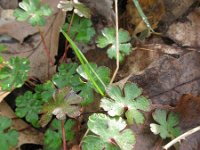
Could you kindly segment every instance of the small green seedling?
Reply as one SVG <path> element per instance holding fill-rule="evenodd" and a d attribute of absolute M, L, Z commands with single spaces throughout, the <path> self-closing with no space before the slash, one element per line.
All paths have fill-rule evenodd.
<path fill-rule="evenodd" d="M 14 15 L 18 21 L 27 21 L 33 26 L 43 26 L 47 23 L 46 22 L 45 16 L 50 16 L 52 13 L 52 9 L 46 4 L 41 4 L 40 0 L 24 0 L 18 4 L 20 8 L 19 8 L 14 11 Z"/>
<path fill-rule="evenodd" d="M 127 125 L 125 121 L 121 118 L 111 118 L 104 114 L 94 114 L 89 117 L 88 125 L 88 129 L 97 135 L 90 135 L 86 136 L 83 140 L 83 144 L 82 146 L 83 150 L 91 150 L 91 147 L 96 150 L 104 150 L 102 149 L 111 150 L 109 149 L 116 150 L 131 150 L 133 147 L 136 141 L 135 142 L 135 137 L 133 133 L 130 129 L 125 129 Z"/>
<path fill-rule="evenodd" d="M 80 43 L 88 44 L 91 40 L 94 35 L 95 35 L 95 31 L 93 27 L 92 26 L 92 21 L 89 19 L 85 18 L 81 18 L 75 15 L 73 19 L 73 23 L 71 27 L 70 26 L 70 31 L 69 36 L 73 39 L 74 39 L 75 42 Z M 69 24 L 69 23 L 65 23 L 62 30 L 67 31 L 70 25 Z M 69 20 L 71 20 L 71 15 L 68 20 L 69 21 L 67 22 L 71 22 Z"/>
<path fill-rule="evenodd" d="M 7 62 L 2 62 L 2 64 L 0 64 L 0 86 L 2 89 L 3 90 L 9 91 L 15 88 L 18 88 L 22 86 L 27 79 L 28 77 L 28 73 L 30 68 L 29 65 L 29 61 L 27 59 L 23 58 L 15 57 L 11 57 L 9 61 Z"/>
<path fill-rule="evenodd" d="M 49 130 L 48 128 L 44 135 L 44 149 L 47 150 L 57 150 L 61 149 L 62 143 L 62 133 L 60 121 L 56 119 L 54 119 L 51 124 Z M 73 130 L 72 129 L 75 124 L 75 121 L 71 120 L 73 119 L 68 119 L 65 123 L 64 128 L 65 126 L 65 130 L 66 140 L 69 141 L 73 140 L 75 134 Z"/>
<path fill-rule="evenodd" d="M 150 109 L 150 102 L 146 97 L 142 96 L 141 97 L 142 91 L 143 90 L 136 85 L 137 84 L 130 83 L 126 83 L 124 89 L 124 96 L 122 93 L 121 89 L 117 86 L 109 86 L 107 90 L 107 93 L 110 98 L 105 97 L 101 99 L 101 102 L 100 107 L 101 107 L 106 111 L 108 111 L 108 114 L 111 116 L 121 116 L 125 113 L 128 123 L 132 124 L 134 121 L 137 125 L 138 124 L 144 123 L 144 117 L 142 113 L 138 110 L 147 111 Z"/>
<path fill-rule="evenodd" d="M 66 12 L 74 10 L 74 14 L 75 12 L 78 16 L 82 17 L 89 18 L 91 17 L 91 10 L 83 4 L 81 3 L 77 0 L 67 0 L 65 1 L 60 1 L 57 7 L 61 9 L 63 10 L 61 11 L 66 11 Z"/>
<path fill-rule="evenodd" d="M 63 88 L 67 86 L 71 86 L 73 87 L 75 86 L 72 86 L 80 83 L 79 81 L 79 77 L 76 71 L 76 70 L 78 66 L 78 64 L 76 63 L 71 63 L 65 64 L 66 63 L 62 64 L 58 67 L 58 73 L 57 73 L 53 76 L 52 81 L 58 88 Z"/>
<path fill-rule="evenodd" d="M 150 128 L 153 133 L 157 135 L 158 134 L 160 135 L 162 139 L 170 138 L 173 139 L 180 135 L 181 133 L 180 127 L 178 127 L 179 121 L 178 115 L 173 112 L 169 112 L 169 113 L 165 110 L 157 109 L 153 114 L 153 119 L 159 124 L 153 123 L 150 124 Z"/>
<path fill-rule="evenodd" d="M 115 58 L 116 60 L 116 42 L 115 29 L 113 28 L 104 28 L 102 31 L 102 35 L 98 37 L 96 42 L 98 47 L 100 48 L 104 48 L 108 46 L 108 48 L 107 53 L 109 58 Z M 127 31 L 123 29 L 119 29 L 119 60 L 122 61 L 123 61 L 125 56 L 129 55 L 131 51 L 131 47 L 132 47 L 130 42 L 131 38 L 128 32 L 129 31 Z"/>
<path fill-rule="evenodd" d="M 11 128 L 12 120 L 6 117 L 2 116 L 0 116 L 0 144 L 1 150 L 8 150 L 15 147 L 16 146 L 17 146 L 19 134 L 16 130 L 12 129 Z"/>
<path fill-rule="evenodd" d="M 54 92 L 55 94 L 56 89 L 54 85 L 51 81 L 47 81 L 46 83 L 37 85 L 35 88 L 35 92 L 37 93 L 38 99 L 39 99 L 43 102 L 45 102 L 43 103 L 47 102 L 52 99 Z"/>
<path fill-rule="evenodd" d="M 21 118 L 25 117 L 25 119 L 35 127 L 39 127 L 39 121 L 38 123 L 39 118 L 39 114 L 42 108 L 43 102 L 39 99 L 38 94 L 33 94 L 33 93 L 29 91 L 25 93 L 25 94 L 18 97 L 17 96 L 16 103 L 16 107 L 17 107 L 15 111 L 16 115 Z"/>

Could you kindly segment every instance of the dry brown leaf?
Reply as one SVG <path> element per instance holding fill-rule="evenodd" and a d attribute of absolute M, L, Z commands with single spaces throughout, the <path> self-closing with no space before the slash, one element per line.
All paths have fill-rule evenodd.
<path fill-rule="evenodd" d="M 13 120 L 13 126 L 11 126 L 19 132 L 19 140 L 17 148 L 24 144 L 28 143 L 37 144 L 42 144 L 43 142 L 43 134 L 42 132 L 38 132 L 37 130 L 33 128 L 21 119 L 17 119 L 16 115 L 15 114 L 11 108 L 10 108 L 6 102 L 2 102 L 0 105 L 0 114 L 1 116 L 5 116 Z"/>
<path fill-rule="evenodd" d="M 83 3 L 92 10 L 93 15 L 95 16 L 100 15 L 104 17 L 109 23 L 113 23 L 114 25 L 115 21 L 115 16 L 114 12 L 112 8 L 113 4 L 113 0 L 78 0 Z"/>
<path fill-rule="evenodd" d="M 199 117 L 200 111 L 200 97 L 198 96 L 194 96 L 190 94 L 186 94 L 182 96 L 178 102 L 176 107 L 176 111 L 179 113 L 180 117 L 180 125 L 183 131 L 185 132 L 195 127 L 199 126 L 200 122 L 200 115 Z M 185 139 L 183 140 L 182 141 L 180 145 L 180 150 L 199 150 L 200 144 L 200 132 L 196 132 Z"/>
<path fill-rule="evenodd" d="M 193 3 L 194 3 L 198 0 L 163 0 L 164 2 L 165 7 L 166 9 L 165 14 L 162 18 L 162 21 L 167 24 L 171 24 L 173 21 L 177 19 L 185 13 L 187 12 L 187 11 Z"/>
<path fill-rule="evenodd" d="M 37 30 L 33 28 L 29 25 L 23 22 L 13 22 L 13 20 L 9 21 L 11 22 L 4 22 L 4 24 L 0 26 L 0 36 L 1 34 L 8 35 L 20 41 L 19 42 L 11 42 L 5 45 L 9 46 L 9 50 L 8 51 L 4 53 L 4 55 L 7 59 L 12 56 L 16 56 L 25 57 L 29 58 L 31 66 L 30 76 L 34 76 L 38 78 L 42 81 L 44 81 L 50 78 L 55 72 L 55 66 L 51 66 L 48 59 L 47 55 L 44 51 L 44 48 L 41 42 L 39 35 L 34 33 L 37 33 Z M 65 13 L 64 13 L 57 8 L 57 4 L 59 0 L 47 0 L 43 2 L 45 2 L 49 4 L 54 10 L 54 13 L 51 17 L 47 18 L 47 23 L 46 25 L 43 29 L 43 33 L 45 37 L 46 44 L 50 52 L 51 58 L 55 61 L 54 57 L 55 57 L 57 53 L 58 47 L 60 28 L 64 22 L 65 20 Z M 29 36 L 30 36 L 28 41 L 25 42 L 24 39 L 28 37 Z M 22 42 L 24 43 L 19 43 Z"/>
<path fill-rule="evenodd" d="M 18 4 L 18 0 L 1 0 L 0 2 L 0 6 L 4 9 L 12 9 L 17 8 Z"/>
<path fill-rule="evenodd" d="M 4 99 L 10 92 L 2 91 L 0 89 L 0 104 Z"/>
<path fill-rule="evenodd" d="M 167 32 L 167 36 L 180 45 L 188 47 L 200 47 L 200 34 L 199 36 L 200 29 L 200 25 L 199 27 L 200 21 L 200 8 L 196 9 L 188 15 L 187 20 L 184 22 L 179 22 L 175 23 L 170 26 L 168 31 Z"/>
<path fill-rule="evenodd" d="M 131 77 L 129 80 L 136 83 L 144 89 L 144 93 L 149 96 L 151 100 L 155 103 L 160 104 L 173 104 L 175 105 L 177 101 L 182 95 L 186 93 L 190 93 L 195 95 L 199 95 L 200 93 L 199 88 L 200 90 L 200 68 L 199 70 L 200 62 L 200 53 L 196 52 L 191 52 L 184 55 L 178 59 L 172 57 L 168 55 L 163 56 L 159 59 L 151 64 L 142 74 Z"/>

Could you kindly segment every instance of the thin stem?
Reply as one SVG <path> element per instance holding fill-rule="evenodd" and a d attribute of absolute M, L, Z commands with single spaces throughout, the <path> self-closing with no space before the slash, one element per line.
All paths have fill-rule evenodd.
<path fill-rule="evenodd" d="M 65 46 L 65 50 L 64 54 L 62 58 L 62 63 L 64 59 L 65 58 L 67 57 L 67 53 L 69 48 L 69 44 L 67 40 L 66 39 Z M 73 23 L 75 12 L 74 14 L 74 10 L 71 18 L 70 23 L 68 27 L 67 32 L 69 34 L 71 28 Z"/>
<path fill-rule="evenodd" d="M 44 36 L 41 29 L 40 28 L 39 26 L 38 29 L 39 33 L 41 37 L 41 38 L 44 48 L 44 50 L 46 54 L 51 65 L 53 66 L 54 64 L 53 60 L 51 58 L 50 52 L 47 47 L 46 44 Z"/>
<path fill-rule="evenodd" d="M 118 17 L 118 0 L 115 0 L 115 14 L 116 28 L 116 68 L 112 78 L 110 82 L 110 84 L 112 84 L 118 72 L 119 68 L 119 32 Z"/>
<path fill-rule="evenodd" d="M 89 129 L 87 129 L 83 137 L 82 138 L 81 143 L 80 141 L 79 148 L 80 148 L 83 142 L 83 140 L 87 135 L 89 133 Z"/>
<path fill-rule="evenodd" d="M 63 150 L 67 150 L 66 141 L 65 129 L 64 126 L 65 120 L 61 120 L 61 122 L 62 134 L 63 148 Z"/>
<path fill-rule="evenodd" d="M 164 146 L 162 147 L 167 150 L 168 149 L 176 143 L 179 142 L 192 134 L 200 130 L 200 126 L 199 126 L 197 127 L 196 127 L 188 131 L 174 139 L 170 142 Z"/>

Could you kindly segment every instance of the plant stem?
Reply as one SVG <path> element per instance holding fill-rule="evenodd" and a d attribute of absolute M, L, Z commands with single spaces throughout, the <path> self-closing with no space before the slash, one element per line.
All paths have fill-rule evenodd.
<path fill-rule="evenodd" d="M 62 134 L 63 148 L 63 150 L 67 150 L 66 141 L 65 129 L 64 126 L 65 120 L 61 120 L 61 122 Z"/>
<path fill-rule="evenodd" d="M 89 129 L 87 129 L 83 137 L 82 138 L 81 143 L 80 141 L 79 148 L 80 148 L 83 142 L 83 140 L 87 135 L 89 133 Z"/>
<path fill-rule="evenodd" d="M 62 63 L 64 59 L 66 56 L 67 58 L 67 53 L 69 48 L 69 44 L 67 40 L 66 39 L 65 46 L 65 50 L 64 54 L 62 58 Z M 69 34 L 71 27 L 73 23 L 75 12 L 74 14 L 74 10 L 71 18 L 70 23 L 68 27 L 67 32 Z"/>
<path fill-rule="evenodd" d="M 54 64 L 53 60 L 51 58 L 50 52 L 47 47 L 46 44 L 44 36 L 42 30 L 41 31 L 40 27 L 38 27 L 39 35 L 40 33 L 41 38 L 44 48 L 44 50 L 46 54 L 51 65 L 53 66 Z"/>
<path fill-rule="evenodd" d="M 116 68 L 114 73 L 110 82 L 110 84 L 112 84 L 118 72 L 119 68 L 119 32 L 118 17 L 118 0 L 115 0 L 115 14 L 116 28 Z"/>

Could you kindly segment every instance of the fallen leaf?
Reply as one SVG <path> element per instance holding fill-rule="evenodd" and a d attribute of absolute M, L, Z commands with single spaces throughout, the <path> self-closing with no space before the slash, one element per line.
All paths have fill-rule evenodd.
<path fill-rule="evenodd" d="M 199 68 L 200 64 L 200 53 L 196 52 L 190 52 L 177 59 L 168 55 L 164 55 L 159 59 L 153 62 L 144 72 L 139 75 L 132 76 L 132 77 L 128 80 L 138 84 L 139 86 L 143 88 L 144 92 L 144 94 L 148 95 L 151 100 L 155 103 L 162 104 L 176 104 L 178 99 L 184 94 L 186 93 L 190 93 L 196 95 L 200 94 L 199 90 L 200 86 L 200 72 Z"/>
<path fill-rule="evenodd" d="M 162 21 L 167 24 L 170 24 L 177 19 L 182 15 L 187 12 L 187 11 L 191 6 L 193 4 L 198 0 L 169 0 L 171 1 L 167 0 L 163 0 L 166 10 L 165 14 L 162 18 Z"/>
<path fill-rule="evenodd" d="M 194 96 L 190 94 L 185 94 L 180 98 L 178 102 L 175 110 L 179 113 L 180 117 L 180 126 L 184 132 L 188 131 L 188 130 L 193 128 L 199 126 L 200 122 L 200 115 L 199 117 L 200 109 L 200 97 L 198 96 Z M 183 140 L 182 141 L 180 145 L 180 150 L 199 150 L 200 144 L 200 132 L 197 132 L 187 137 Z"/>
<path fill-rule="evenodd" d="M 17 8 L 18 4 L 18 0 L 1 0 L 0 2 L 0 6 L 5 9 L 10 9 Z"/>
<path fill-rule="evenodd" d="M 10 92 L 5 91 L 1 91 L 1 88 L 0 91 L 0 104 L 4 99 Z"/>
<path fill-rule="evenodd" d="M 200 21 L 200 9 L 198 8 L 197 8 L 187 16 L 187 20 L 183 22 L 177 22 L 173 24 L 170 26 L 168 31 L 167 32 L 167 36 L 174 41 L 180 45 L 186 47 L 195 47 L 195 48 L 200 46 L 200 34 L 199 36 L 200 29 L 200 25 L 199 27 Z"/>

